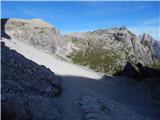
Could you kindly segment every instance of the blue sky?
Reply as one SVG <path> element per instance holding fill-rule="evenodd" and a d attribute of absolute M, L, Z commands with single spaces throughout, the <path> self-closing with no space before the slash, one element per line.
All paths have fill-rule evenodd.
<path fill-rule="evenodd" d="M 58 28 L 63 34 L 71 32 L 77 32 L 94 30 L 102 28 L 106 28 L 117 27 L 124 25 L 128 28 L 133 32 L 137 34 L 148 33 L 152 35 L 155 39 L 160 40 L 160 2 L 129 2 L 131 1 L 125 2 L 113 2 L 115 1 L 109 2 L 73 2 L 57 2 L 53 1 L 47 2 L 32 2 L 34 1 L 26 2 L 13 2 L 9 1 L 11 2 L 2 2 L 1 6 L 2 10 L 1 17 L 4 18 L 24 18 L 28 19 L 35 18 L 40 18 L 52 24 Z"/>

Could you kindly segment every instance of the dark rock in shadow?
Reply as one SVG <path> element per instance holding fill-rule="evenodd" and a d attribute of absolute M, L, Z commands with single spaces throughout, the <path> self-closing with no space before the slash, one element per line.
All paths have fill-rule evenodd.
<path fill-rule="evenodd" d="M 97 116 L 97 120 L 101 120 L 101 117 L 104 117 L 105 119 L 102 120 L 107 120 L 103 115 L 98 113 L 101 113 L 98 108 L 94 109 L 94 107 L 99 106 L 101 106 L 103 110 L 104 104 L 106 107 L 106 111 L 105 111 L 107 115 L 106 117 L 109 117 L 110 115 L 114 115 L 112 111 L 114 111 L 112 107 L 109 107 L 110 105 L 107 100 L 108 99 L 101 99 L 104 98 L 110 98 L 117 102 L 121 105 L 125 105 L 137 113 L 144 116 L 149 118 L 154 119 L 158 118 L 156 114 L 159 109 L 156 105 L 156 107 L 150 106 L 148 105 L 148 101 L 145 99 L 150 99 L 150 94 L 151 94 L 150 90 L 145 91 L 144 89 L 145 85 L 144 86 L 142 85 L 141 87 L 141 82 L 138 82 L 133 79 L 130 79 L 126 77 L 114 76 L 110 76 L 103 78 L 99 80 L 83 77 L 73 76 L 62 76 L 63 86 L 62 86 L 65 93 L 66 94 L 67 94 L 67 101 L 63 100 L 61 101 L 66 103 L 63 103 L 63 106 L 68 106 L 68 104 L 73 104 L 73 100 L 77 98 L 79 98 L 78 105 L 82 113 L 86 113 L 84 117 L 85 118 L 88 113 L 93 113 L 91 116 L 98 112 Z M 97 104 L 96 100 L 101 100 L 103 101 L 99 104 L 100 103 Z M 84 98 L 85 100 L 83 101 L 83 97 L 87 97 L 88 98 Z M 122 113 L 125 111 L 120 111 L 118 112 Z M 152 93 L 156 92 L 153 89 Z M 128 113 L 126 113 L 125 112 L 126 118 Z M 150 104 L 152 104 L 152 101 L 150 101 Z M 103 96 L 102 98 L 98 96 Z M 74 110 L 76 111 L 76 106 Z M 79 97 L 82 96 L 82 99 Z M 68 90 L 68 89 L 68 88 L 72 90 Z M 68 100 L 69 99 L 71 99 L 71 101 Z M 103 104 L 102 106 L 101 103 Z"/>
<path fill-rule="evenodd" d="M 132 78 L 139 81 L 144 79 L 151 78 L 160 78 L 160 70 L 147 67 L 145 67 L 140 63 L 139 63 L 136 65 L 138 69 L 138 72 L 133 65 L 131 63 L 127 62 L 127 63 L 123 70 L 119 72 L 114 74 L 114 76 L 122 76 Z"/>
<path fill-rule="evenodd" d="M 21 98 L 15 95 L 11 94 L 9 95 L 5 95 L 5 98 L 2 99 L 2 107 L 1 105 L 2 109 L 2 120 L 27 120 L 31 119 L 31 118 L 30 114 L 27 113 L 25 109 L 23 104 L 24 104 L 22 99 L 19 99 Z"/>
<path fill-rule="evenodd" d="M 30 60 L 29 60 L 14 50 L 12 50 L 5 46 L 5 45 L 2 41 L 1 44 L 1 92 L 2 100 L 1 98 L 2 108 L 1 112 L 2 114 L 2 120 L 22 120 L 41 119 L 45 120 L 59 118 L 59 114 L 56 110 L 54 104 L 55 106 L 55 104 L 52 99 L 61 94 L 61 86 L 60 77 L 56 76 L 53 72 L 44 66 L 39 65 Z"/>
<path fill-rule="evenodd" d="M 7 18 L 2 18 L 1 21 L 1 40 L 3 37 L 7 39 L 11 39 L 11 37 L 6 33 L 5 29 L 5 25 L 9 19 Z"/>
<path fill-rule="evenodd" d="M 139 63 L 136 65 L 138 69 L 138 70 L 135 69 L 131 63 L 127 63 L 123 70 L 115 74 L 114 75 L 114 76 L 121 77 L 132 78 L 133 80 L 137 80 L 138 82 L 141 86 L 143 88 L 147 91 L 146 93 L 150 96 L 152 100 L 154 105 L 156 105 L 158 109 L 157 110 L 157 115 L 155 115 L 158 119 L 160 116 L 159 117 L 160 109 L 160 80 L 160 70 L 147 67 L 145 67 L 140 63 Z"/>
<path fill-rule="evenodd" d="M 140 63 L 139 63 L 135 66 L 137 66 L 140 72 L 143 79 L 146 78 L 160 78 L 160 70 L 152 68 L 146 67 L 145 67 Z"/>
<path fill-rule="evenodd" d="M 130 62 L 127 62 L 127 63 L 123 70 L 119 72 L 114 74 L 114 76 L 122 76 L 132 78 L 138 80 L 142 79 L 141 78 L 141 76 L 139 72 L 137 72 L 137 71 Z"/>

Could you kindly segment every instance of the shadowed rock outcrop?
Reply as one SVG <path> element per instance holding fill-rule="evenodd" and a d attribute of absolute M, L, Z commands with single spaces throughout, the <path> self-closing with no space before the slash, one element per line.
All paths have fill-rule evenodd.
<path fill-rule="evenodd" d="M 9 19 L 7 18 L 3 18 L 5 19 L 1 19 L 0 23 L 1 21 L 1 40 L 3 37 L 7 39 L 11 39 L 11 37 L 7 34 L 5 30 L 5 26 L 7 22 Z"/>
<path fill-rule="evenodd" d="M 1 98 L 2 106 L 2 120 L 52 120 L 56 120 L 60 119 L 60 115 L 56 108 L 55 109 L 55 104 L 52 99 L 61 94 L 61 85 L 60 78 L 44 66 L 41 66 L 27 59 L 23 56 L 15 51 L 10 49 L 2 42 L 1 45 L 1 55 L 2 53 L 1 62 L 2 60 L 1 69 L 2 67 L 1 76 L 1 94 L 2 100 Z"/>
<path fill-rule="evenodd" d="M 127 63 L 122 71 L 119 72 L 114 74 L 114 76 L 123 76 L 135 79 L 140 80 L 141 78 L 141 76 L 139 72 L 137 72 L 137 71 L 130 62 L 127 62 Z"/>
<path fill-rule="evenodd" d="M 139 62 L 136 66 L 138 67 L 139 71 L 140 72 L 143 79 L 146 78 L 160 78 L 160 69 L 156 69 L 147 67 L 145 67 L 140 63 Z"/>
<path fill-rule="evenodd" d="M 149 78 L 156 78 L 160 79 L 160 70 L 158 69 L 151 68 L 147 67 L 145 67 L 140 63 L 139 63 L 135 66 L 137 66 L 137 70 L 130 62 L 127 62 L 127 63 L 123 70 L 114 74 L 114 76 L 122 76 L 132 78 L 137 80 L 141 80 Z"/>

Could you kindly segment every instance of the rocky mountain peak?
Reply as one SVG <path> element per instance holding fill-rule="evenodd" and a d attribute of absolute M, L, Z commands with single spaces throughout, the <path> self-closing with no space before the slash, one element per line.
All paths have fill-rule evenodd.
<path fill-rule="evenodd" d="M 146 50 L 151 51 L 152 51 L 153 55 L 159 58 L 160 58 L 160 41 L 154 40 L 152 36 L 147 33 L 145 33 L 143 34 L 139 36 L 138 35 L 139 40 L 143 46 L 144 46 Z"/>
<path fill-rule="evenodd" d="M 73 43 L 74 47 L 74 48 L 77 47 L 78 49 L 74 49 L 74 53 L 72 54 L 71 55 L 72 60 L 76 63 L 84 65 L 85 64 L 98 71 L 110 73 L 112 73 L 117 70 L 123 68 L 125 64 L 129 61 L 132 63 L 136 63 L 135 64 L 139 62 L 145 65 L 148 64 L 158 63 L 158 61 L 160 61 L 156 56 L 160 54 L 157 53 L 160 53 L 158 44 L 153 42 L 151 44 L 151 41 L 155 41 L 150 35 L 146 34 L 144 34 L 141 38 L 137 36 L 124 26 L 122 26 L 118 28 L 104 29 L 99 29 L 92 32 L 87 32 L 72 34 L 66 35 L 65 38 L 69 40 Z M 102 61 L 98 64 L 97 61 Z"/>
<path fill-rule="evenodd" d="M 142 43 L 146 42 L 151 43 L 152 40 L 153 42 L 153 40 L 152 36 L 146 33 L 145 33 L 141 35 L 140 34 L 139 38 L 141 42 Z"/>
<path fill-rule="evenodd" d="M 22 19 L 12 18 L 10 19 L 1 19 L 2 25 L 3 30 L 1 32 L 5 33 L 5 35 L 7 34 L 13 40 L 15 39 L 24 43 L 34 46 L 34 47 L 45 51 L 45 52 L 53 54 L 54 53 L 58 50 L 56 49 L 60 49 L 66 46 L 67 43 L 66 42 L 61 35 L 59 30 L 57 28 L 50 24 L 40 19 L 34 19 L 28 20 Z M 2 39 L 4 37 L 5 39 L 5 36 L 2 35 Z"/>
<path fill-rule="evenodd" d="M 118 30 L 127 30 L 126 26 L 122 26 L 118 28 L 120 29 Z"/>
<path fill-rule="evenodd" d="M 48 23 L 41 19 L 36 18 L 32 19 L 21 19 L 13 18 L 8 21 L 23 23 L 26 24 L 29 24 L 35 26 L 49 27 L 54 27 L 54 26 Z"/>

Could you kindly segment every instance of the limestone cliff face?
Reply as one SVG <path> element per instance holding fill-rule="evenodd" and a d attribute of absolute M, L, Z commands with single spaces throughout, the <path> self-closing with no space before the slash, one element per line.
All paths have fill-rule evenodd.
<path fill-rule="evenodd" d="M 45 22 L 45 21 L 38 19 L 25 20 L 21 19 L 16 19 L 12 18 L 7 20 L 4 26 L 5 31 L 13 40 L 15 39 L 27 44 L 31 45 L 39 49 L 44 50 L 49 53 L 55 53 L 58 48 L 63 48 L 66 44 L 65 39 L 64 41 L 62 37 L 60 34 L 59 30 L 53 26 L 48 23 Z M 3 23 L 3 18 L 2 21 Z"/>
<path fill-rule="evenodd" d="M 153 36 L 149 36 L 151 35 L 145 33 L 145 34 L 139 36 L 140 41 L 143 46 L 149 51 L 152 51 L 152 55 L 155 57 L 160 58 L 160 41 L 155 40 L 151 37 Z M 157 60 L 153 58 L 155 61 Z"/>

